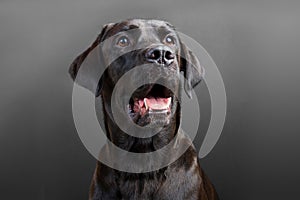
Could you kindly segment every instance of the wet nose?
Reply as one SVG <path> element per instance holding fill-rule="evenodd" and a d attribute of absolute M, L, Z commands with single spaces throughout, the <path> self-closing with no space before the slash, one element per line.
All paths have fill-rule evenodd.
<path fill-rule="evenodd" d="M 160 64 L 168 66 L 169 65 L 173 63 L 174 61 L 175 56 L 172 50 L 167 46 L 156 46 L 158 47 L 151 48 L 147 51 L 145 55 L 148 62 Z"/>

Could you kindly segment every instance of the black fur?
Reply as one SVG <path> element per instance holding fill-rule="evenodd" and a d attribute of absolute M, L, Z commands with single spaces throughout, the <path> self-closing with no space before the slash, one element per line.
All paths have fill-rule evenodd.
<path fill-rule="evenodd" d="M 180 105 L 176 96 L 180 97 L 179 76 L 181 70 L 184 74 L 185 78 L 185 90 L 190 97 L 190 92 L 200 81 L 203 75 L 203 71 L 197 59 L 189 49 L 183 44 L 175 31 L 173 26 L 166 22 L 157 20 L 150 20 L 132 19 L 113 24 L 106 25 L 94 43 L 88 49 L 78 56 L 72 64 L 69 71 L 74 80 L 81 65 L 92 50 L 99 48 L 99 56 L 104 65 L 108 64 L 109 60 L 113 57 L 118 57 L 109 66 L 105 71 L 102 77 L 97 77 L 93 74 L 88 74 L 79 80 L 80 84 L 94 92 L 96 97 L 100 95 L 103 105 L 104 122 L 107 136 L 114 144 L 123 149 L 131 152 L 142 153 L 151 152 L 161 148 L 167 144 L 176 136 L 180 122 Z M 183 199 L 208 200 L 214 200 L 218 198 L 213 186 L 205 175 L 200 167 L 199 160 L 192 144 L 186 152 L 177 160 L 168 166 L 157 171 L 145 173 L 130 173 L 118 171 L 98 162 L 92 181 L 90 189 L 90 200 L 109 200 L 116 199 L 145 200 L 149 199 L 160 200 L 178 200 Z M 151 75 L 162 77 L 171 84 L 178 88 L 177 94 L 163 94 L 172 96 L 172 103 L 171 112 L 168 116 L 164 115 L 151 115 L 140 116 L 133 114 L 133 121 L 140 126 L 144 126 L 150 122 L 163 127 L 159 133 L 149 138 L 140 138 L 134 137 L 125 133 L 119 128 L 111 117 L 112 113 L 110 104 L 112 92 L 115 85 L 121 76 L 134 67 L 149 62 L 145 59 L 145 55 L 154 45 L 159 46 L 167 46 L 176 56 L 174 60 L 168 67 L 168 72 L 156 70 Z M 102 45 L 101 42 L 108 38 L 113 38 L 123 30 L 137 29 L 136 34 L 131 45 L 139 45 L 137 41 L 143 42 L 143 48 L 125 47 L 135 49 L 126 53 L 122 53 L 124 48 L 117 47 L 114 42 Z M 136 97 L 144 95 L 151 90 L 161 91 L 163 88 L 152 89 L 158 85 L 149 84 L 140 88 L 132 95 Z M 171 33 L 175 41 L 174 45 L 169 45 L 163 40 L 165 35 Z M 145 27 L 151 27 L 153 28 L 144 35 L 143 32 Z M 182 142 L 191 142 L 186 138 L 181 138 Z M 139 78 L 138 73 L 132 78 Z M 164 92 L 169 93 L 166 89 Z M 90 72 L 94 70 L 86 70 Z"/>

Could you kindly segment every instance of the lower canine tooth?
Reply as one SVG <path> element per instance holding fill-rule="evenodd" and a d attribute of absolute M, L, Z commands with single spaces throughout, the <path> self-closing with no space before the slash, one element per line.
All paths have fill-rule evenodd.
<path fill-rule="evenodd" d="M 144 104 L 146 108 L 146 110 L 148 110 L 148 106 L 146 100 L 146 98 L 144 98 Z"/>

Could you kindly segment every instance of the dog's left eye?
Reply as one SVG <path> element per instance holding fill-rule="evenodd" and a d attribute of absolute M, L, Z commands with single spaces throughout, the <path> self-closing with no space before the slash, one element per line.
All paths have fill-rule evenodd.
<path fill-rule="evenodd" d="M 128 46 L 130 43 L 128 37 L 124 36 L 123 36 L 119 38 L 117 42 L 117 45 L 123 47 Z"/>
<path fill-rule="evenodd" d="M 169 37 L 168 35 L 165 39 L 165 41 L 167 44 L 174 45 L 175 43 L 175 38 L 174 37 L 169 35 Z"/>

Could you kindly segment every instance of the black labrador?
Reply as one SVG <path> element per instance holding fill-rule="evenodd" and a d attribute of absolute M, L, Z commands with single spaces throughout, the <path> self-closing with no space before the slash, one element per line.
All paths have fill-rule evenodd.
<path fill-rule="evenodd" d="M 96 53 L 105 68 L 102 76 L 98 77 L 93 73 L 93 69 L 89 69 L 89 76 L 84 76 L 79 83 L 93 91 L 97 97 L 101 97 L 105 128 L 107 137 L 113 144 L 129 152 L 140 153 L 152 152 L 160 149 L 169 143 L 178 133 L 180 122 L 180 98 L 181 94 L 180 87 L 180 72 L 185 76 L 184 89 L 189 97 L 192 89 L 200 82 L 203 75 L 203 70 L 194 54 L 182 43 L 175 29 L 170 23 L 159 20 L 130 19 L 117 23 L 106 24 L 94 43 L 73 61 L 69 70 L 74 81 L 82 64 L 93 50 L 97 49 Z M 207 200 L 216 200 L 218 196 L 213 186 L 200 167 L 199 161 L 195 147 L 191 144 L 179 158 L 167 166 L 156 170 L 144 173 L 130 173 L 114 169 L 98 161 L 91 185 L 89 196 L 89 200 L 109 200 L 116 199 L 145 200 L 149 199 L 162 200 L 196 199 Z M 150 64 L 154 70 L 149 70 L 144 73 L 138 72 L 132 74 L 132 80 L 140 80 L 151 76 L 162 84 L 152 82 L 139 86 L 131 95 L 126 106 L 128 117 L 132 122 L 141 127 L 151 124 L 155 127 L 160 127 L 160 132 L 150 137 L 136 137 L 123 131 L 113 119 L 111 106 L 112 92 L 116 84 L 125 73 L 144 64 Z M 168 83 L 173 89 L 165 87 L 163 83 Z M 89 87 L 87 83 L 91 83 L 95 86 Z M 98 69 L 102 66 L 93 66 Z M 186 137 L 180 140 L 188 140 Z"/>

